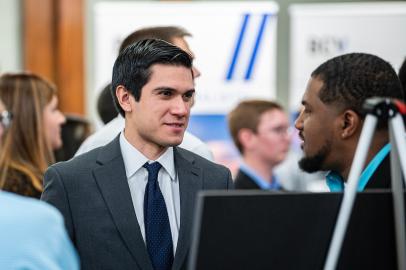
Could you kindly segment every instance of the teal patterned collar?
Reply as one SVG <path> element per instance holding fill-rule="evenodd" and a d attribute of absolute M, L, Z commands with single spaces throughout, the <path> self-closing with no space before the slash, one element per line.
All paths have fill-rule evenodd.
<path fill-rule="evenodd" d="M 359 180 L 357 191 L 363 191 L 368 183 L 371 177 L 376 170 L 389 153 L 391 148 L 390 142 L 383 147 L 371 161 L 362 173 Z M 334 171 L 330 171 L 326 176 L 326 183 L 329 188 L 331 192 L 340 192 L 344 191 L 345 186 L 344 181 L 341 175 Z"/>

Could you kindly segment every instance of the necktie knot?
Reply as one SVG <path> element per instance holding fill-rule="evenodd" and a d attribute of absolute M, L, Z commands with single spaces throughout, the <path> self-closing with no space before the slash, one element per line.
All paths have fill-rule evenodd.
<path fill-rule="evenodd" d="M 155 181 L 157 179 L 160 168 L 161 170 L 162 165 L 158 162 L 154 162 L 149 164 L 147 161 L 143 166 L 143 167 L 147 169 L 148 173 L 148 181 Z"/>

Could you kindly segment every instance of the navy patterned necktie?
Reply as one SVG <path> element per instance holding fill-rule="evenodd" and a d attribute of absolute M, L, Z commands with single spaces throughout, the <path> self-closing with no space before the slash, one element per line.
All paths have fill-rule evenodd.
<path fill-rule="evenodd" d="M 173 250 L 172 239 L 169 220 L 166 205 L 157 180 L 159 171 L 162 166 L 158 161 L 150 164 L 147 162 L 142 166 L 148 170 L 148 182 L 146 186 L 144 200 L 144 220 L 146 244 L 151 261 L 155 270 L 162 270 L 171 269 L 173 261 Z"/>

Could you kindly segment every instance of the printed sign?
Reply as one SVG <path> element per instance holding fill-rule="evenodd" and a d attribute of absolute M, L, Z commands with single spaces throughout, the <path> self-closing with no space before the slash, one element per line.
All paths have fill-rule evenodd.
<path fill-rule="evenodd" d="M 202 76 L 196 80 L 197 100 L 193 110 L 194 114 L 225 114 L 239 101 L 244 98 L 253 97 L 274 98 L 276 93 L 275 86 L 276 46 L 276 27 L 278 6 L 272 2 L 205 2 L 172 2 L 168 3 L 156 2 L 102 2 L 96 4 L 94 9 L 95 27 L 94 43 L 95 91 L 95 96 L 111 79 L 112 66 L 117 55 L 120 42 L 130 33 L 140 28 L 148 26 L 163 26 L 174 25 L 183 27 L 194 36 L 187 41 L 196 56 L 195 65 L 201 71 Z"/>
<path fill-rule="evenodd" d="M 320 64 L 332 57 L 351 52 L 362 52 L 374 54 L 381 57 L 392 64 L 397 71 L 406 56 L 406 3 L 397 2 L 383 3 L 354 3 L 332 4 L 302 4 L 292 5 L 289 10 L 291 19 L 290 74 L 290 109 L 297 110 L 300 106 L 300 102 L 308 80 L 312 71 Z"/>

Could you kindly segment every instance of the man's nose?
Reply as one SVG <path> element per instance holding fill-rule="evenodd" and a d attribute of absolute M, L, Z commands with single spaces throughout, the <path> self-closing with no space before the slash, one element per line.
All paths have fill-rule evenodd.
<path fill-rule="evenodd" d="M 297 130 L 302 130 L 303 128 L 302 112 L 302 110 L 299 115 L 295 121 L 295 124 L 294 125 Z"/>
<path fill-rule="evenodd" d="M 190 110 L 190 101 L 185 101 L 182 96 L 178 96 L 180 97 L 175 98 L 172 105 L 172 113 L 177 115 L 182 116 L 187 115 Z"/>

